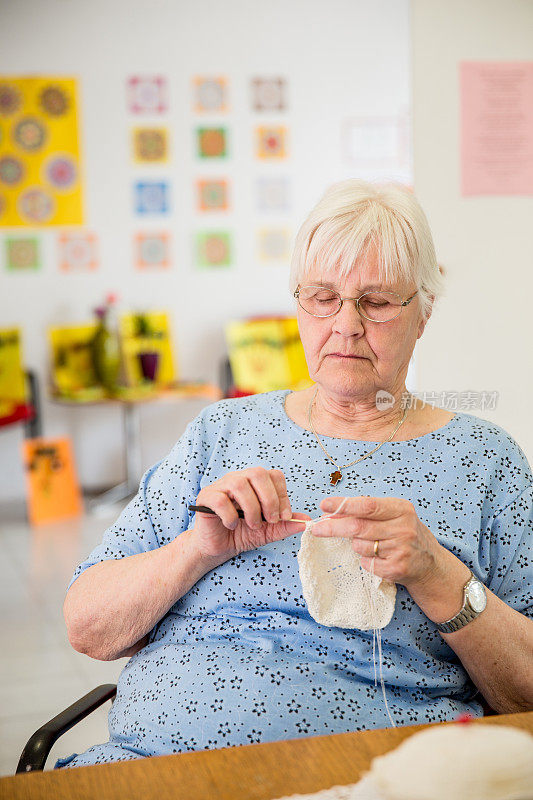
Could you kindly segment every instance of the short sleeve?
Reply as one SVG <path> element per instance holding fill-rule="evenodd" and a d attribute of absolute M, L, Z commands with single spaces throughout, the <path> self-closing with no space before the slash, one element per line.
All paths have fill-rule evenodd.
<path fill-rule="evenodd" d="M 491 577 L 487 584 L 488 588 L 514 609 L 533 618 L 533 485 L 530 485 L 494 517 L 490 530 L 491 536 Z"/>
<path fill-rule="evenodd" d="M 188 425 L 185 431 L 167 457 L 147 470 L 140 483 L 138 492 L 122 512 L 114 524 L 107 529 L 101 542 L 76 569 L 66 591 L 87 568 L 103 561 L 122 558 L 147 552 L 170 542 L 189 527 L 194 513 L 188 511 L 188 505 L 193 503 L 200 490 L 200 482 L 209 453 L 209 447 L 205 439 L 202 413 Z"/>

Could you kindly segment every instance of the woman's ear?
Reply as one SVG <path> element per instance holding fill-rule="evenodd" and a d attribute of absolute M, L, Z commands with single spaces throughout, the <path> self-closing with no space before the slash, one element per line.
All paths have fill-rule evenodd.
<path fill-rule="evenodd" d="M 431 316 L 432 312 L 433 303 L 435 299 L 435 295 L 430 295 L 429 298 L 431 304 L 427 315 L 425 318 L 421 318 L 418 324 L 417 340 L 421 337 L 424 331 L 425 327 Z"/>

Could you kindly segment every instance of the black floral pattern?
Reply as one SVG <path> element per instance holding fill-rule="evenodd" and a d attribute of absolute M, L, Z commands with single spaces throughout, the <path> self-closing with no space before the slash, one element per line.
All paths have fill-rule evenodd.
<path fill-rule="evenodd" d="M 148 645 L 128 661 L 119 678 L 117 696 L 109 714 L 110 741 L 56 762 L 58 769 L 155 755 L 389 726 L 380 687 L 375 685 L 371 632 L 321 626 L 310 617 L 301 590 L 297 560 L 301 533 L 250 552 L 244 553 L 206 574 L 151 631 Z M 167 457 L 146 472 L 138 493 L 90 556 L 76 569 L 71 584 L 87 567 L 106 559 L 117 559 L 161 547 L 195 523 L 187 508 L 202 487 L 230 471 L 258 465 L 283 470 L 293 510 L 319 515 L 319 501 L 331 494 L 407 497 L 439 542 L 461 559 L 493 592 L 518 611 L 532 616 L 533 477 L 526 457 L 514 439 L 499 426 L 466 413 L 458 413 L 441 429 L 409 441 L 385 443 L 373 456 L 345 471 L 344 481 L 333 490 L 329 483 L 330 466 L 312 434 L 289 420 L 284 409 L 285 390 L 211 404 L 190 425 Z M 455 654 L 402 586 L 398 586 L 394 616 L 382 633 L 384 680 L 392 716 L 398 725 L 453 719 L 459 712 L 483 713 L 475 697 L 477 690 Z M 346 463 L 369 451 L 374 443 L 324 437 L 327 449 L 338 463 Z"/>

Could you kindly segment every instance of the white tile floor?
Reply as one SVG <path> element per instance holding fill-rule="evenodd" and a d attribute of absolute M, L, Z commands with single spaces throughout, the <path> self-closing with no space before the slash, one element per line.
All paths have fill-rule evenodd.
<path fill-rule="evenodd" d="M 104 530 L 120 513 L 121 505 L 107 510 L 105 517 L 86 515 L 79 519 L 32 528 L 11 510 L 0 514 L 0 775 L 14 774 L 24 745 L 34 730 L 100 683 L 115 683 L 127 659 L 110 662 L 98 662 L 73 650 L 68 640 L 62 613 L 62 606 L 66 588 L 76 565 L 85 558 L 102 537 Z M 111 704 L 107 703 L 60 738 L 49 755 L 45 769 L 52 769 L 58 757 L 86 750 L 90 745 L 108 741 L 107 716 Z"/>

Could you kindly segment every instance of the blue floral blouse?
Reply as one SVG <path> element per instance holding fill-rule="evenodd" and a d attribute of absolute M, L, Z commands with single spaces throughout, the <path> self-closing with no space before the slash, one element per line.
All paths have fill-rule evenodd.
<path fill-rule="evenodd" d="M 148 645 L 129 659 L 120 675 L 116 698 L 109 713 L 109 741 L 57 761 L 56 768 L 390 726 L 379 684 L 375 687 L 371 632 L 322 626 L 310 616 L 302 592 L 297 561 L 301 532 L 282 540 L 242 554 L 207 573 L 176 603 L 151 631 Z M 319 502 L 328 495 L 407 497 L 439 542 L 464 562 L 487 587 L 517 611 L 533 617 L 532 585 L 533 477 L 529 463 L 515 440 L 498 425 L 466 413 L 458 413 L 440 429 L 411 440 L 385 443 L 373 456 L 344 471 L 343 483 L 333 489 L 329 482 L 331 467 L 312 433 L 301 428 L 288 417 L 283 404 L 288 391 L 276 391 L 240 399 L 224 400 L 206 407 L 189 425 L 168 456 L 145 473 L 137 494 L 86 560 L 75 571 L 69 587 L 85 569 L 103 560 L 123 558 L 165 545 L 195 523 L 189 508 L 202 488 L 228 472 L 254 466 L 283 470 L 293 510 L 320 516 Z M 392 621 L 382 630 L 383 674 L 390 711 L 397 725 L 449 720 L 464 712 L 482 715 L 476 689 L 459 659 L 400 584 Z M 346 463 L 371 450 L 372 442 L 321 437 L 336 463 Z"/>

